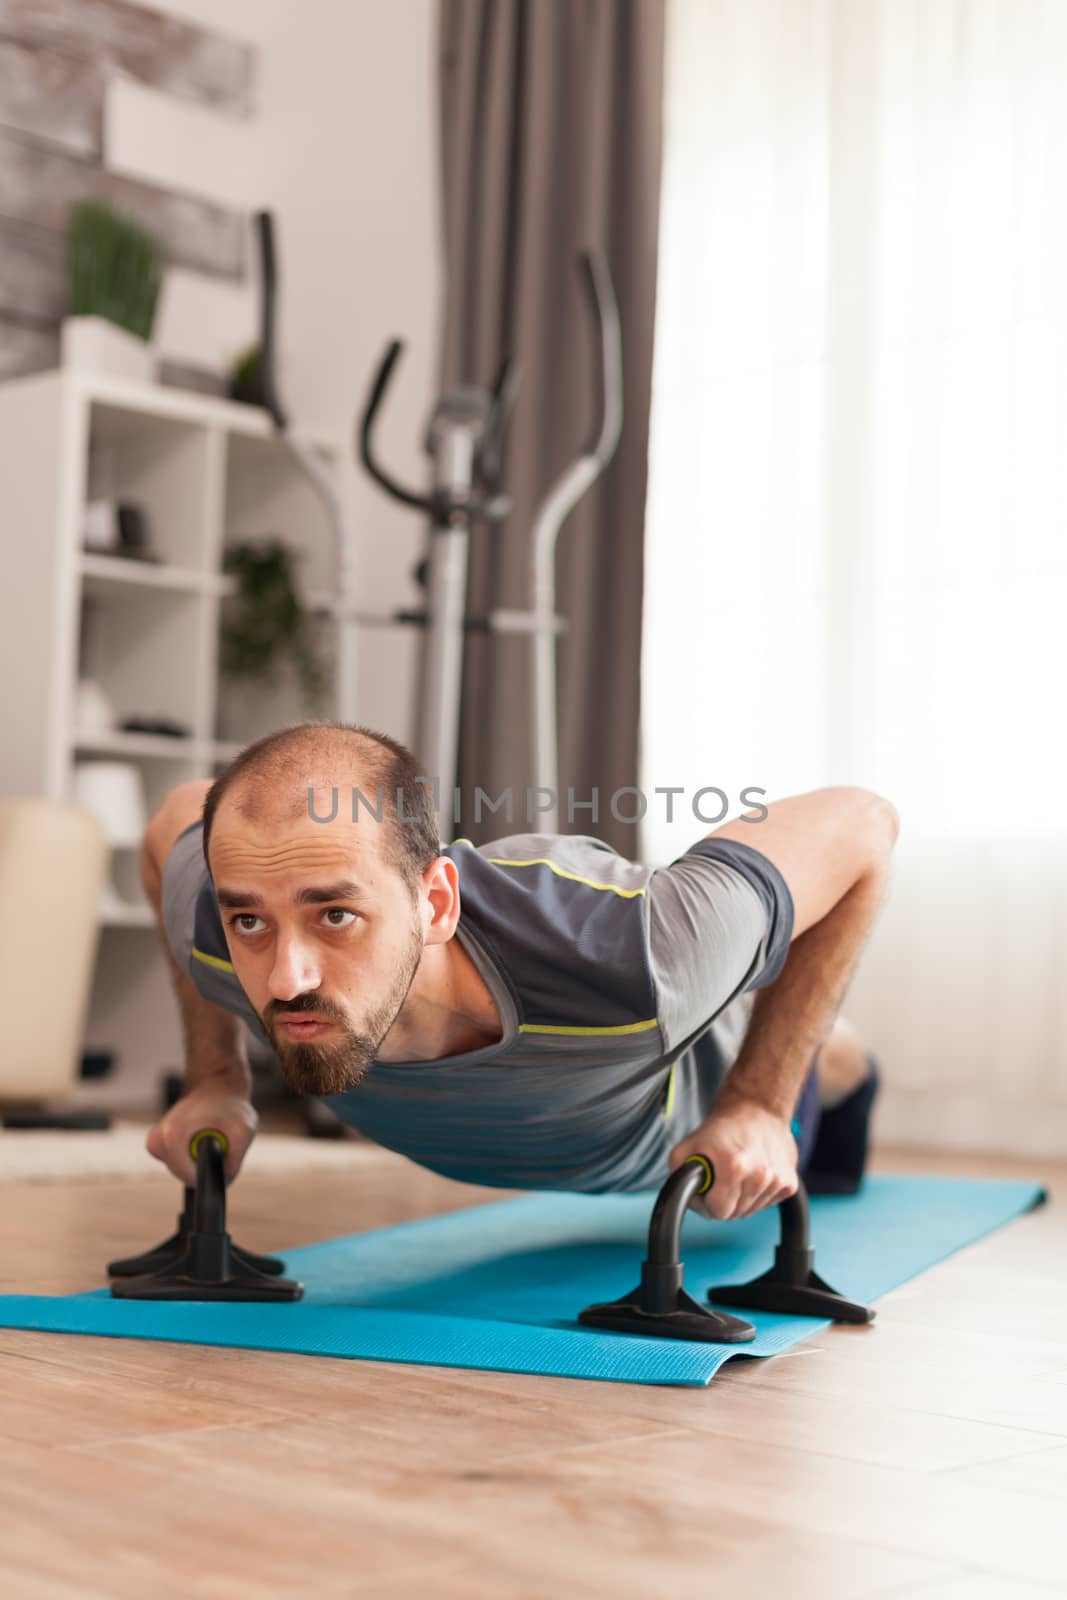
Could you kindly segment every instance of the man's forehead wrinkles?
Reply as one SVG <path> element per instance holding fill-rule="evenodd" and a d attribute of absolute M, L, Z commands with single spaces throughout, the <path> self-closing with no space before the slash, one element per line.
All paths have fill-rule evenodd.
<path fill-rule="evenodd" d="M 350 838 L 342 842 L 337 832 L 331 837 L 305 834 L 267 837 L 245 834 L 221 836 L 212 849 L 212 878 L 220 905 L 264 905 L 264 895 L 289 900 L 299 896 L 300 891 L 344 883 L 355 885 L 354 893 L 329 895 L 327 899 L 358 898 L 364 901 L 377 894 L 381 873 L 371 851 L 357 849 Z M 306 904 L 323 896 L 303 896 Z"/>
<path fill-rule="evenodd" d="M 247 835 L 236 837 L 221 835 L 212 842 L 212 850 L 220 858 L 244 858 L 267 864 L 306 860 L 328 860 L 340 862 L 365 858 L 367 853 L 365 847 L 361 849 L 357 838 L 337 833 L 339 832 L 257 837 Z"/>

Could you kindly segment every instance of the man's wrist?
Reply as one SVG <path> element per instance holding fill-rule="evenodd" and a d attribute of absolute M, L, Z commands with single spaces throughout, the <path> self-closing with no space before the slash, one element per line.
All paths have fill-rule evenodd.
<path fill-rule="evenodd" d="M 188 1094 L 206 1087 L 237 1095 L 246 1099 L 251 1098 L 252 1076 L 248 1064 L 239 1058 L 230 1058 L 225 1060 L 187 1062 L 184 1075 L 184 1092 Z"/>
<path fill-rule="evenodd" d="M 714 1113 L 744 1108 L 757 1109 L 788 1125 L 791 1119 L 792 1109 L 776 1094 L 766 1086 L 746 1081 L 743 1069 L 739 1072 L 736 1066 L 725 1079 L 715 1100 Z"/>

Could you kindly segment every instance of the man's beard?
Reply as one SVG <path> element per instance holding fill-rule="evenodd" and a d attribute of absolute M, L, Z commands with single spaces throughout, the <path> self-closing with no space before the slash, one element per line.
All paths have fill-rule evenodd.
<path fill-rule="evenodd" d="M 342 1038 L 321 1043 L 274 1041 L 283 1075 L 295 1092 L 325 1096 L 339 1094 L 359 1086 L 404 1003 L 419 966 L 423 947 L 421 930 L 416 926 L 403 953 L 392 985 L 385 1001 L 366 1018 L 363 1032 L 352 1029 L 342 1015 L 310 994 L 277 1006 L 277 1010 L 297 1013 L 304 1010 L 318 1013 L 334 1022 L 342 1031 Z"/>

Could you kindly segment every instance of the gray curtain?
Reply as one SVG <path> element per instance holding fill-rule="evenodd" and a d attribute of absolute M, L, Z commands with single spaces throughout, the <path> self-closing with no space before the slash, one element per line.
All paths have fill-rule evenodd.
<path fill-rule="evenodd" d="M 584 248 L 605 250 L 621 309 L 625 379 L 625 426 L 618 452 L 604 477 L 563 527 L 557 558 L 557 606 L 571 625 L 560 647 L 560 831 L 598 834 L 625 854 L 636 855 L 637 825 L 614 818 L 609 803 L 621 788 L 637 785 L 644 521 L 658 230 L 664 19 L 663 0 L 440 0 L 439 73 L 446 284 L 441 382 L 491 384 L 502 353 L 513 353 L 521 364 L 522 383 L 508 438 L 506 485 L 514 506 L 506 524 L 474 530 L 467 597 L 472 611 L 529 606 L 529 531 L 541 495 L 590 436 L 597 396 L 595 346 L 576 259 Z M 533 783 L 530 652 L 527 639 L 468 636 L 463 691 L 459 779 L 464 802 L 459 832 L 479 842 L 539 826 L 527 822 L 525 789 Z M 476 785 L 495 797 L 512 787 L 516 806 L 510 826 L 503 811 L 475 822 L 472 803 Z M 599 820 L 586 808 L 567 816 L 567 787 L 581 803 L 600 790 Z M 632 816 L 635 799 L 619 797 L 617 810 Z"/>

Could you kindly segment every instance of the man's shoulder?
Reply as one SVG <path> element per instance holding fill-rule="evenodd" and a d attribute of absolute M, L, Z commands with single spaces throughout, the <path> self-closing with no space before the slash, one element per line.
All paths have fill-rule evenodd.
<path fill-rule="evenodd" d="M 629 861 L 596 837 L 530 833 L 504 837 L 480 846 L 462 840 L 447 848 L 459 872 L 462 926 L 485 944 L 517 995 L 524 1029 L 588 1033 L 655 1027 L 655 1007 L 647 953 L 646 886 L 652 870 Z"/>
<path fill-rule="evenodd" d="M 536 832 L 531 831 L 506 836 L 475 847 L 483 852 L 498 852 L 509 857 L 531 850 L 553 853 L 570 849 L 592 850 L 617 855 L 618 853 L 610 843 L 593 835 Z M 471 844 L 471 840 L 463 839 L 455 843 Z"/>
<path fill-rule="evenodd" d="M 568 835 L 532 832 L 506 836 L 478 846 L 465 839 L 458 840 L 448 849 L 461 866 L 463 851 L 472 851 L 485 863 L 504 870 L 510 878 L 525 873 L 534 881 L 540 879 L 547 889 L 550 885 L 569 882 L 587 889 L 631 897 L 643 895 L 653 869 L 619 854 L 610 843 L 591 835 Z"/>

